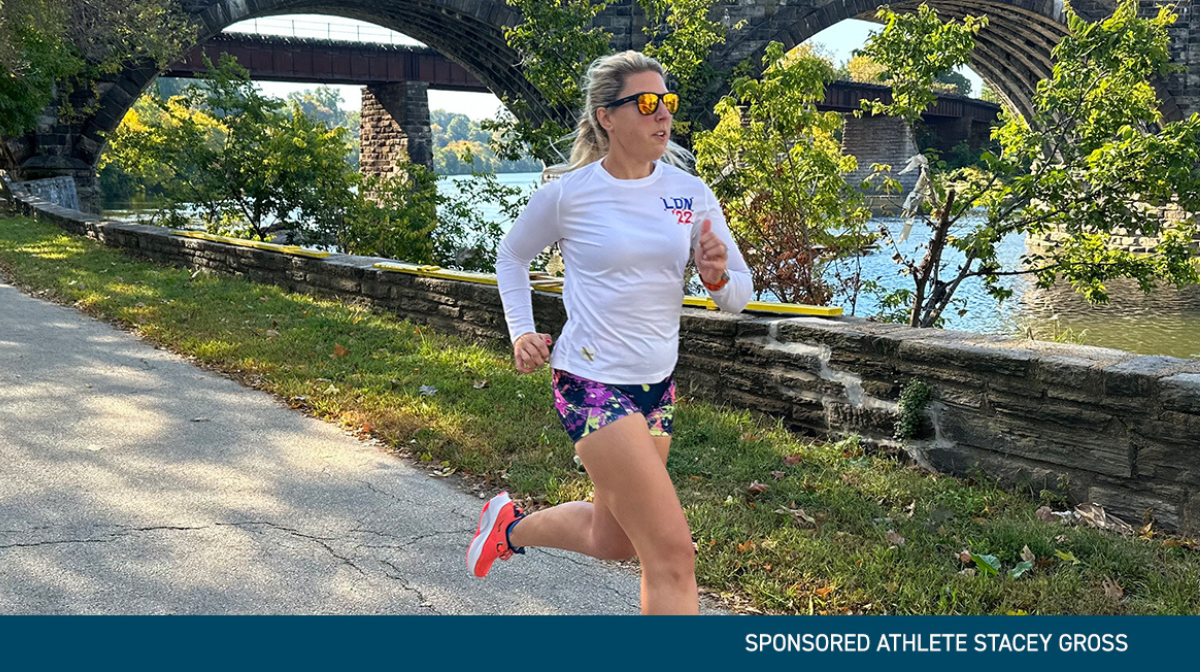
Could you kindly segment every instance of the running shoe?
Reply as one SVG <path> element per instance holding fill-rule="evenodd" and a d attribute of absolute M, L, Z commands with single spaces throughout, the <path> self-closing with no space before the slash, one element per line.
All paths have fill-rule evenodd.
<path fill-rule="evenodd" d="M 486 503 L 482 511 L 478 527 L 469 548 L 466 560 L 467 566 L 476 576 L 482 578 L 487 574 L 496 559 L 507 561 L 516 553 L 524 553 L 524 548 L 514 548 L 509 544 L 507 532 L 509 525 L 524 516 L 523 512 L 512 502 L 507 492 L 501 492 Z"/>

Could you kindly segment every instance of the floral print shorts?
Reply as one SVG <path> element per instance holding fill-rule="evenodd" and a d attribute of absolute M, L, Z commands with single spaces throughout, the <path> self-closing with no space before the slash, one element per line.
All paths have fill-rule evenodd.
<path fill-rule="evenodd" d="M 610 385 L 583 378 L 563 370 L 552 369 L 555 406 L 564 428 L 575 443 L 594 431 L 625 416 L 640 413 L 645 416 L 651 436 L 667 436 L 671 434 L 675 398 L 676 394 L 673 376 L 654 384 L 632 385 Z"/>

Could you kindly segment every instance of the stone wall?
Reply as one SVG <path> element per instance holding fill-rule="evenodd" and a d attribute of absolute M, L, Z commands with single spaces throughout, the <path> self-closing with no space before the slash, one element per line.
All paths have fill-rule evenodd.
<path fill-rule="evenodd" d="M 1077 500 L 1097 502 L 1128 521 L 1139 522 L 1148 509 L 1162 526 L 1200 533 L 1200 361 L 1138 355 L 1114 350 L 873 323 L 858 319 L 785 318 L 684 308 L 677 379 L 685 393 L 778 417 L 796 431 L 826 436 L 858 434 L 876 446 L 904 451 L 923 466 L 957 474 L 983 472 L 1016 487 L 1060 489 Z M 18 197 L 26 211 L 71 231 L 161 262 L 231 274 L 293 290 L 365 302 L 408 319 L 473 338 L 508 343 L 501 302 L 494 286 L 382 271 L 371 267 L 378 259 L 341 255 L 318 260 L 176 236 L 162 228 L 108 222 L 28 197 Z M 900 444 L 891 438 L 902 388 L 916 378 L 935 390 L 917 438 Z M 533 303 L 539 329 L 557 335 L 567 319 L 560 295 L 535 292 Z"/>
<path fill-rule="evenodd" d="M 66 176 L 55 177 L 29 181 L 11 183 L 11 188 L 14 192 L 23 193 L 66 208 L 76 210 L 80 209 L 80 200 L 77 193 L 75 180 Z"/>

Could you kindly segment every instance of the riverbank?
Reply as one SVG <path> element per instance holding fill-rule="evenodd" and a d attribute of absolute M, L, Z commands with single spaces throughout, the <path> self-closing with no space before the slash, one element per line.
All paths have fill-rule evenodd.
<path fill-rule="evenodd" d="M 1040 505 L 1065 508 L 1050 492 L 1038 500 L 1005 491 L 988 482 L 925 473 L 890 456 L 866 454 L 854 440 L 833 444 L 812 443 L 747 413 L 681 398 L 669 467 L 697 542 L 697 576 L 704 587 L 732 606 L 771 613 L 965 614 L 1042 613 L 1200 613 L 1200 556 L 1188 540 L 1164 537 L 1151 527 L 1134 539 L 1086 528 L 1043 523 L 1034 513 Z M 461 478 L 463 487 L 487 493 L 506 488 L 535 508 L 590 496 L 590 483 L 575 467 L 572 448 L 550 405 L 548 371 L 522 377 L 511 370 L 510 353 L 441 334 L 388 315 L 248 282 L 145 263 L 28 218 L 0 219 L 0 263 L 11 280 L 38 296 L 68 304 L 136 332 L 143 338 L 278 397 L 298 409 L 377 439 L 437 477 Z M 964 549 L 1001 566 L 998 576 L 958 556 Z M 1027 548 L 1032 568 L 1016 578 L 1010 576 Z"/>

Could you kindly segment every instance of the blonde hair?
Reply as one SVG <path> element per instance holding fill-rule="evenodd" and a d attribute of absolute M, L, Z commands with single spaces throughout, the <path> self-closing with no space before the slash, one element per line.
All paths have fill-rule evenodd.
<path fill-rule="evenodd" d="M 630 50 L 601 57 L 591 63 L 584 78 L 585 104 L 579 116 L 576 130 L 563 138 L 560 142 L 572 142 L 569 158 L 564 156 L 557 146 L 553 147 L 563 161 L 548 167 L 543 171 L 543 178 L 557 177 L 588 165 L 603 158 L 610 150 L 608 133 L 598 122 L 597 111 L 607 103 L 617 99 L 623 88 L 628 77 L 643 72 L 656 72 L 666 80 L 665 70 L 659 62 L 637 51 Z M 664 162 L 690 172 L 696 158 L 688 150 L 670 140 L 662 158 Z"/>

